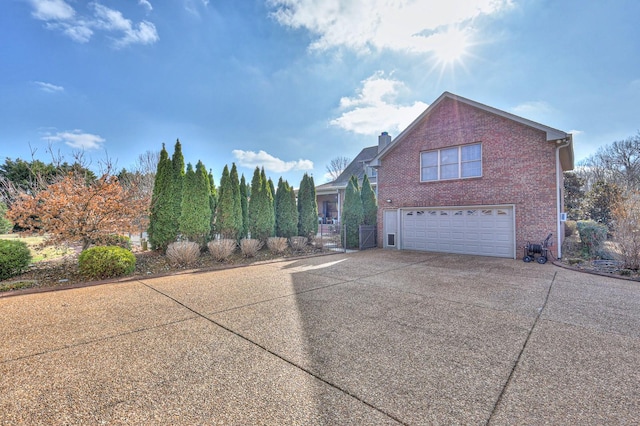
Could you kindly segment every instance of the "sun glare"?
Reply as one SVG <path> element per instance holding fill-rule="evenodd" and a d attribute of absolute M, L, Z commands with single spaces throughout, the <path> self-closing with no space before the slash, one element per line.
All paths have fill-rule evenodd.
<path fill-rule="evenodd" d="M 463 58 L 468 54 L 468 49 L 470 46 L 470 42 L 468 34 L 466 32 L 459 29 L 449 29 L 449 30 L 439 35 L 438 39 L 433 48 L 433 52 L 438 63 L 442 68 L 463 62 Z"/>

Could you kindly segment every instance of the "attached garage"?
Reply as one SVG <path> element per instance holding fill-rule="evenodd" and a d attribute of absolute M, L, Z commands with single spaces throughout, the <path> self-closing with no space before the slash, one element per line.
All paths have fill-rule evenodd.
<path fill-rule="evenodd" d="M 424 207 L 416 208 L 408 208 L 385 212 L 385 222 L 386 246 L 391 246 L 388 241 L 393 241 L 393 245 L 398 244 L 400 249 L 429 251 L 515 258 L 515 224 L 514 207 L 510 205 L 500 206 L 429 208 Z M 393 234 L 393 238 L 389 238 L 389 234 Z M 395 236 L 398 230 L 400 235 Z M 395 215 L 397 220 L 392 220 Z"/>

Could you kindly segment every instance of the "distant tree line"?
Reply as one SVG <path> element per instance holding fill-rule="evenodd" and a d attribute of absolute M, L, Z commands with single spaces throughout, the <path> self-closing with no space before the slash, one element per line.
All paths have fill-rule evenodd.
<path fill-rule="evenodd" d="M 614 221 L 613 214 L 615 207 L 627 198 L 636 196 L 640 189 L 640 131 L 637 135 L 600 147 L 597 152 L 580 162 L 573 172 L 565 172 L 564 176 L 565 202 L 565 210 L 569 219 L 574 220 L 589 219 L 612 227 Z"/>

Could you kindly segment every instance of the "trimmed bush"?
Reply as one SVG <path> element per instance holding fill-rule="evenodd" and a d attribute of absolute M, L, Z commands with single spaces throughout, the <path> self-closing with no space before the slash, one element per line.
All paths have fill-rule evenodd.
<path fill-rule="evenodd" d="M 209 242 L 207 246 L 208 246 L 209 252 L 214 259 L 218 261 L 226 261 L 233 253 L 237 249 L 237 244 L 235 240 L 231 239 L 220 239 Z"/>
<path fill-rule="evenodd" d="M 588 251 L 588 255 L 592 258 L 596 257 L 600 252 L 605 241 L 606 241 L 608 230 L 607 226 L 588 219 L 587 221 L 578 221 L 577 226 L 578 232 L 583 243 Z"/>
<path fill-rule="evenodd" d="M 298 251 L 302 250 L 306 247 L 308 242 L 308 238 L 300 236 L 294 236 L 289 239 L 289 242 L 293 250 Z"/>
<path fill-rule="evenodd" d="M 282 254 L 287 249 L 288 245 L 287 239 L 282 237 L 271 237 L 267 239 L 267 246 L 269 250 L 273 253 L 278 254 Z"/>
<path fill-rule="evenodd" d="M 32 259 L 30 251 L 25 242 L 12 240 L 0 240 L 0 280 L 6 279 L 20 274 L 26 270 Z"/>
<path fill-rule="evenodd" d="M 132 252 L 121 247 L 113 246 L 97 246 L 88 249 L 82 252 L 79 257 L 79 270 L 82 276 L 91 279 L 102 279 L 116 277 L 131 274 L 135 269 L 136 259 Z"/>
<path fill-rule="evenodd" d="M 166 253 L 166 257 L 170 264 L 178 266 L 187 266 L 196 262 L 200 255 L 200 247 L 198 243 L 187 241 L 180 241 L 169 244 Z"/>
<path fill-rule="evenodd" d="M 263 242 L 259 240 L 255 239 L 249 239 L 245 238 L 240 241 L 240 249 L 244 257 L 254 257 L 257 253 L 263 246 Z"/>
<path fill-rule="evenodd" d="M 129 237 L 123 235 L 112 234 L 108 235 L 104 235 L 97 237 L 94 241 L 95 246 L 115 246 L 127 249 L 127 250 L 131 250 L 132 247 L 131 242 Z"/>

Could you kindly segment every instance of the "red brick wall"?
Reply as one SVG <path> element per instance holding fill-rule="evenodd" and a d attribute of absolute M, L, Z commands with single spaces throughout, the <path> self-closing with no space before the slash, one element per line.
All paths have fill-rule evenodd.
<path fill-rule="evenodd" d="M 546 133 L 449 98 L 445 98 L 382 159 L 378 174 L 378 200 L 392 199 L 392 205 L 381 201 L 378 216 L 378 244 L 382 248 L 383 238 L 383 212 L 384 208 L 491 205 L 502 204 L 515 204 L 516 222 L 516 256 L 522 257 L 522 249 L 528 240 L 537 244 L 552 232 L 555 240 L 557 211 L 556 196 L 555 145 L 546 141 Z M 482 177 L 434 182 L 420 182 L 420 152 L 469 143 L 482 142 Z M 555 244 L 552 253 L 557 254 Z"/>

